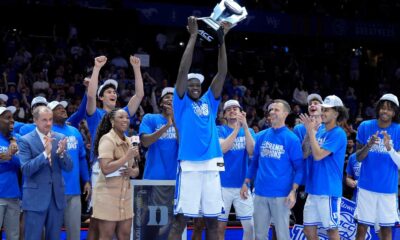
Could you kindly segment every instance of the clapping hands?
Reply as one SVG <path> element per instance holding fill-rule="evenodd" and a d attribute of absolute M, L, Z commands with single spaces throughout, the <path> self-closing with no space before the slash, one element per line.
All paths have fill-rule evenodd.
<path fill-rule="evenodd" d="M 390 151 L 392 147 L 392 143 L 391 136 L 386 132 L 388 131 L 382 131 L 381 133 L 383 134 L 384 138 L 383 137 L 385 148 L 386 146 L 387 151 Z"/>
<path fill-rule="evenodd" d="M 61 155 L 65 153 L 67 144 L 67 138 L 64 138 L 58 142 L 58 148 L 56 152 L 59 155 Z"/>

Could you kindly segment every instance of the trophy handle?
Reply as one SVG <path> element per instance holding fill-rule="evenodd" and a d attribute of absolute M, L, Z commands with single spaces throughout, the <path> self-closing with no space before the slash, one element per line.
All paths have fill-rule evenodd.
<path fill-rule="evenodd" d="M 239 4 L 232 0 L 225 0 L 224 5 L 227 8 L 233 13 L 237 15 L 242 15 L 243 13 L 243 9 Z"/>

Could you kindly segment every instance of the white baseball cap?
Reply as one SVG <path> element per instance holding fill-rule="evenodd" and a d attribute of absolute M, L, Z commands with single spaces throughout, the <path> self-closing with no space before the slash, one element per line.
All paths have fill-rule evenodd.
<path fill-rule="evenodd" d="M 9 106 L 7 107 L 0 107 L 0 115 L 2 115 L 5 111 L 9 111 L 13 114 L 15 113 L 16 109 L 17 108 L 13 106 Z"/>
<path fill-rule="evenodd" d="M 225 102 L 224 105 L 223 110 L 225 111 L 227 108 L 232 107 L 237 107 L 241 108 L 241 107 L 238 101 L 236 100 L 229 100 Z"/>
<path fill-rule="evenodd" d="M 5 94 L 0 94 L 0 100 L 4 101 L 5 102 L 9 101 L 8 100 L 8 96 Z"/>
<path fill-rule="evenodd" d="M 187 77 L 189 79 L 187 80 L 194 79 L 198 79 L 200 82 L 202 84 L 204 80 L 204 76 L 202 74 L 198 73 L 189 73 Z"/>
<path fill-rule="evenodd" d="M 48 103 L 46 99 L 47 98 L 41 97 L 43 96 L 39 96 L 34 98 L 33 99 L 31 103 L 31 109 L 34 105 L 38 104 L 42 104 L 47 105 Z"/>
<path fill-rule="evenodd" d="M 69 104 L 65 101 L 57 102 L 59 101 L 54 101 L 50 102 L 47 106 L 52 110 L 53 110 L 59 105 L 63 106 L 65 109 L 68 105 Z"/>
<path fill-rule="evenodd" d="M 335 95 L 330 95 L 325 98 L 321 106 L 325 108 L 339 107 L 343 107 L 344 105 L 341 99 Z"/>
<path fill-rule="evenodd" d="M 384 94 L 380 99 L 379 101 L 384 101 L 382 100 L 390 101 L 396 104 L 397 107 L 399 107 L 399 103 L 398 99 L 394 94 L 388 93 L 389 94 Z"/>
<path fill-rule="evenodd" d="M 309 105 L 312 100 L 316 100 L 320 102 L 320 103 L 324 103 L 323 102 L 322 98 L 319 94 L 313 93 L 307 96 L 307 102 Z"/>
<path fill-rule="evenodd" d="M 97 92 L 97 96 L 100 97 L 100 94 L 102 90 L 106 85 L 110 85 L 110 84 L 114 86 L 116 91 L 118 88 L 118 82 L 116 80 L 112 79 L 109 79 L 107 80 L 99 87 Z"/>
<path fill-rule="evenodd" d="M 161 94 L 161 98 L 162 98 L 167 94 L 173 94 L 174 92 L 174 88 L 172 87 L 166 87 L 162 90 Z"/>

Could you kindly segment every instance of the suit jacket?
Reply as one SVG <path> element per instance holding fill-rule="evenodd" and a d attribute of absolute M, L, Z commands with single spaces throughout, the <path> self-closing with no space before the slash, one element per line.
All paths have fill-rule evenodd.
<path fill-rule="evenodd" d="M 51 167 L 47 158 L 45 158 L 44 153 L 45 149 L 39 135 L 36 130 L 34 130 L 19 139 L 18 145 L 19 147 L 19 156 L 21 164 L 22 173 L 24 178 L 22 203 L 22 207 L 24 210 L 35 211 L 43 211 L 47 210 L 50 204 L 52 193 L 54 194 L 56 205 L 59 209 L 63 209 L 66 204 L 64 193 L 64 182 L 61 170 L 69 171 L 73 168 L 73 164 L 67 152 L 62 159 L 56 153 L 59 141 L 64 138 L 64 135 L 58 133 L 52 132 L 52 137 L 56 139 L 52 143 L 52 150 L 51 155 L 52 163 Z"/>

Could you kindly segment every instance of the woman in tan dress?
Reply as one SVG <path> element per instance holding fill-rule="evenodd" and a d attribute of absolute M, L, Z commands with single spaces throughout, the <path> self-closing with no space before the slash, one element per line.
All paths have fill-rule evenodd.
<path fill-rule="evenodd" d="M 97 130 L 97 135 L 94 152 L 98 157 L 101 169 L 99 177 L 93 191 L 93 217 L 99 220 L 100 240 L 112 240 L 114 233 L 119 240 L 129 239 L 130 235 L 133 215 L 133 209 L 132 188 L 130 182 L 130 177 L 135 177 L 139 175 L 139 170 L 134 158 L 139 156 L 138 147 L 132 145 L 128 138 L 124 134 L 129 125 L 129 120 L 127 112 L 122 109 L 116 109 L 105 115 L 102 120 Z"/>

